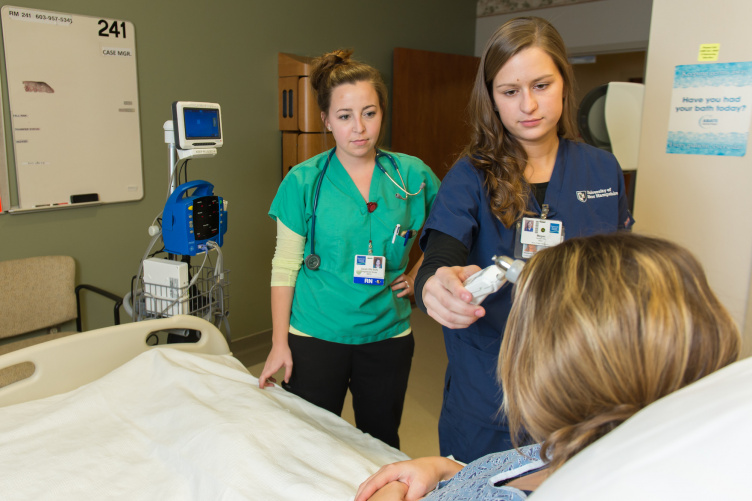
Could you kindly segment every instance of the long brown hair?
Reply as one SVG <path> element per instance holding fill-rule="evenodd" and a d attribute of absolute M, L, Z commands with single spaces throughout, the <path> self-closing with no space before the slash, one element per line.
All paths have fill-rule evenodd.
<path fill-rule="evenodd" d="M 535 254 L 527 263 L 516 286 L 514 302 L 501 346 L 498 373 L 504 389 L 504 410 L 509 420 L 515 445 L 522 428 L 543 446 L 542 457 L 549 457 L 552 470 L 651 403 L 737 360 L 740 351 L 741 339 L 737 326 L 710 288 L 700 264 L 686 249 L 664 240 L 622 232 L 614 234 L 573 239 Z"/>
<path fill-rule="evenodd" d="M 548 21 L 537 17 L 519 17 L 506 22 L 489 39 L 483 52 L 468 107 L 469 118 L 472 131 L 471 141 L 462 154 L 469 157 L 473 165 L 484 173 L 486 186 L 491 200 L 491 210 L 506 227 L 510 227 L 527 212 L 527 202 L 530 195 L 530 188 L 524 177 L 524 172 L 527 162 L 527 155 L 518 141 L 506 131 L 494 106 L 492 90 L 493 79 L 508 60 L 524 49 L 537 46 L 550 56 L 561 74 L 564 85 L 563 111 L 557 129 L 558 136 L 573 140 L 576 136 L 574 101 L 574 79 L 571 66 L 568 61 L 566 48 L 560 35 Z"/>
<path fill-rule="evenodd" d="M 333 90 L 341 84 L 354 84 L 361 81 L 371 83 L 376 91 L 382 115 L 382 125 L 377 144 L 381 144 L 385 130 L 383 123 L 387 111 L 388 97 L 387 89 L 379 72 L 373 67 L 352 58 L 353 50 L 337 50 L 325 54 L 313 60 L 312 67 L 309 77 L 311 86 L 316 95 L 318 106 L 323 113 L 328 115 Z"/>

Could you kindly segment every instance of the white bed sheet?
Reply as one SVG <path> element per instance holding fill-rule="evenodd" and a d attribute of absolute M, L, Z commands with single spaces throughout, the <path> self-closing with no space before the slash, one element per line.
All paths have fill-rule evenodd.
<path fill-rule="evenodd" d="M 257 380 L 232 356 L 199 355 L 166 348 L 147 351 L 104 377 L 71 392 L 0 409 L 0 496 L 4 499 L 171 499 L 232 500 L 236 499 L 275 500 L 346 500 L 352 497 L 358 484 L 383 464 L 408 458 L 404 454 L 357 430 L 342 419 L 278 388 L 258 389 Z"/>

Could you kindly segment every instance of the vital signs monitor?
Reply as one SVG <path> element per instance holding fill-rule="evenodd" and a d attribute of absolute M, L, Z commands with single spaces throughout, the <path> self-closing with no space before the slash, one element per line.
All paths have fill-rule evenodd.
<path fill-rule="evenodd" d="M 223 141 L 220 104 L 214 103 L 183 101 L 173 102 L 173 116 L 176 147 L 183 150 L 222 147 Z"/>

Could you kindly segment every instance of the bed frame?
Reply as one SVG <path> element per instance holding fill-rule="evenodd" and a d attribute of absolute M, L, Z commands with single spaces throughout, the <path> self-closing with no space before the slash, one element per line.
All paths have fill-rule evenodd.
<path fill-rule="evenodd" d="M 38 399 L 69 391 L 100 378 L 143 352 L 167 346 L 173 349 L 215 355 L 231 355 L 230 350 L 224 336 L 214 325 L 198 317 L 185 315 L 178 315 L 168 318 L 123 324 L 72 335 L 35 345 L 0 356 L 0 373 L 11 373 L 22 367 L 33 364 L 33 373 L 29 376 L 0 388 L 0 407 Z M 189 329 L 201 332 L 199 341 L 192 343 L 179 343 L 153 346 L 147 345 L 147 339 L 154 334 L 174 329 Z"/>

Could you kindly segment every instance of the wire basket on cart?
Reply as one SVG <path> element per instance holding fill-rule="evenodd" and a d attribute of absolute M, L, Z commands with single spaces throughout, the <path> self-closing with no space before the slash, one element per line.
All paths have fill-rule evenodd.
<path fill-rule="evenodd" d="M 140 278 L 137 290 L 137 296 L 134 302 L 134 320 L 139 321 L 148 319 L 169 317 L 175 315 L 191 315 L 203 318 L 219 327 L 222 320 L 226 318 L 229 313 L 229 269 L 216 274 L 212 267 L 200 266 L 190 266 L 189 285 L 181 287 L 174 281 L 169 285 L 150 283 Z"/>

